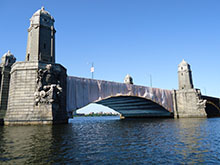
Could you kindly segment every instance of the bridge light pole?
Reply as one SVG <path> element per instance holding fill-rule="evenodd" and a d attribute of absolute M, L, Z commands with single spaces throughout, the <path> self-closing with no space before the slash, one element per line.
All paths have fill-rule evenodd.
<path fill-rule="evenodd" d="M 152 88 L 152 75 L 150 73 L 150 85 Z"/>
<path fill-rule="evenodd" d="M 147 74 L 147 78 L 149 76 L 150 83 L 150 87 L 152 87 L 152 75 L 151 74 Z"/>
<path fill-rule="evenodd" d="M 90 70 L 90 71 L 92 74 L 92 80 L 94 77 L 94 63 L 92 61 L 92 66 Z"/>
<path fill-rule="evenodd" d="M 206 96 L 206 88 L 204 86 L 204 93 Z"/>

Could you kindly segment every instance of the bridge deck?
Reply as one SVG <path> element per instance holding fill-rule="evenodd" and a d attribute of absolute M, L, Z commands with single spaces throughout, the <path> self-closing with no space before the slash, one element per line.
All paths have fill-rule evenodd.
<path fill-rule="evenodd" d="M 109 107 L 119 112 L 125 111 L 125 110 L 129 111 L 133 110 L 132 113 L 135 113 L 134 110 L 144 110 L 148 110 L 148 111 L 157 109 L 158 113 L 161 109 L 164 113 L 165 111 L 171 113 L 173 112 L 173 106 L 172 91 L 168 90 L 160 89 L 128 84 L 108 81 L 89 79 L 85 78 L 73 77 L 68 76 L 67 81 L 67 111 L 74 111 L 87 105 L 87 104 L 95 102 Z"/>

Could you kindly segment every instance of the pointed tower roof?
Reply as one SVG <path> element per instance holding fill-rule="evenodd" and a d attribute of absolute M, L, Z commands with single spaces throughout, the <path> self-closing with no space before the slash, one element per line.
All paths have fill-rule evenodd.
<path fill-rule="evenodd" d="M 178 65 L 178 70 L 180 71 L 187 70 L 191 70 L 190 67 L 190 66 L 183 58 L 182 62 Z"/>
<path fill-rule="evenodd" d="M 36 11 L 32 16 L 30 20 L 30 26 L 35 25 L 45 24 L 47 26 L 53 26 L 53 24 L 55 21 L 53 17 L 51 16 L 49 12 L 44 9 L 44 7 L 42 7 L 42 8 Z"/>
<path fill-rule="evenodd" d="M 16 59 L 12 53 L 8 50 L 8 52 L 3 55 L 1 59 L 2 63 L 1 61 L 1 65 L 7 66 L 11 66 L 16 60 Z"/>
<path fill-rule="evenodd" d="M 129 84 L 133 84 L 133 79 L 128 73 L 125 77 L 124 82 L 125 83 Z"/>
<path fill-rule="evenodd" d="M 4 57 L 9 56 L 13 56 L 13 55 L 10 51 L 9 49 L 8 52 L 7 52 L 2 56 Z"/>
<path fill-rule="evenodd" d="M 128 73 L 125 78 L 131 78 L 131 77 Z"/>
<path fill-rule="evenodd" d="M 190 65 L 183 59 L 181 63 L 179 65 L 183 66 Z"/>
<path fill-rule="evenodd" d="M 37 10 L 33 15 L 32 17 L 39 16 L 43 15 L 48 17 L 53 20 L 54 20 L 54 19 L 48 11 L 47 12 L 43 6 L 42 5 L 41 9 Z"/>

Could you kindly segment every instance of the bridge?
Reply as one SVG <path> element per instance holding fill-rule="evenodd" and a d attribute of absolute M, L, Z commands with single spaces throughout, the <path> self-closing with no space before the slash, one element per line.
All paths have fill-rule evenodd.
<path fill-rule="evenodd" d="M 121 83 L 68 76 L 66 68 L 55 62 L 55 35 L 56 31 L 54 27 L 54 18 L 43 7 L 34 13 L 30 20 L 30 26 L 28 29 L 28 37 L 25 61 L 17 62 L 13 54 L 10 51 L 3 55 L 0 67 L 0 123 L 9 124 L 47 124 L 68 123 L 68 118 L 72 116 L 72 112 L 91 103 L 95 103 L 104 105 L 113 109 L 120 113 L 124 117 L 169 117 L 180 118 L 189 117 L 202 118 L 220 116 L 220 102 L 219 98 L 202 95 L 199 89 L 194 88 L 190 65 L 184 60 L 178 65 L 178 78 L 179 88 L 176 90 L 168 90 L 134 85 L 130 78 L 125 81 L 125 83 Z"/>
<path fill-rule="evenodd" d="M 108 107 L 120 113 L 122 118 L 137 117 L 202 117 L 202 115 L 209 117 L 213 117 L 220 116 L 220 99 L 218 98 L 202 95 L 198 89 L 178 90 L 179 95 L 177 99 L 175 90 L 168 90 L 156 88 L 152 88 L 144 86 L 135 85 L 127 83 L 120 83 L 116 82 L 83 78 L 72 76 L 67 76 L 67 111 L 70 117 L 77 110 L 91 103 L 95 103 L 103 105 Z M 186 99 L 186 102 L 179 103 L 181 99 Z M 185 94 L 185 98 L 180 93 Z M 202 112 L 199 111 L 202 107 Z M 188 111 L 186 112 L 186 108 Z"/>
<path fill-rule="evenodd" d="M 220 115 L 220 99 L 215 97 L 207 96 L 203 95 L 200 97 L 204 100 L 206 100 L 206 105 L 205 110 L 208 118 L 209 117 L 219 117 Z"/>
<path fill-rule="evenodd" d="M 172 90 L 166 90 L 157 88 L 153 88 L 141 86 L 125 83 L 120 83 L 101 80 L 98 80 L 83 78 L 68 76 L 67 79 L 67 110 L 70 114 L 74 111 L 87 105 L 91 103 L 95 103 L 103 105 L 113 109 L 118 112 L 124 117 L 159 117 L 157 116 L 164 117 L 169 117 L 173 116 L 173 107 Z"/>

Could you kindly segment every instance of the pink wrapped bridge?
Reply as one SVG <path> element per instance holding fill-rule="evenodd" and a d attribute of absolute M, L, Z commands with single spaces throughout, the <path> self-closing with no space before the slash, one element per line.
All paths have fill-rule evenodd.
<path fill-rule="evenodd" d="M 157 88 L 153 88 L 123 83 L 91 79 L 68 76 L 67 79 L 67 111 L 70 113 L 91 103 L 95 103 L 104 105 L 113 109 L 118 112 L 125 117 L 164 117 L 173 116 L 173 107 L 172 90 L 166 90 Z"/>

